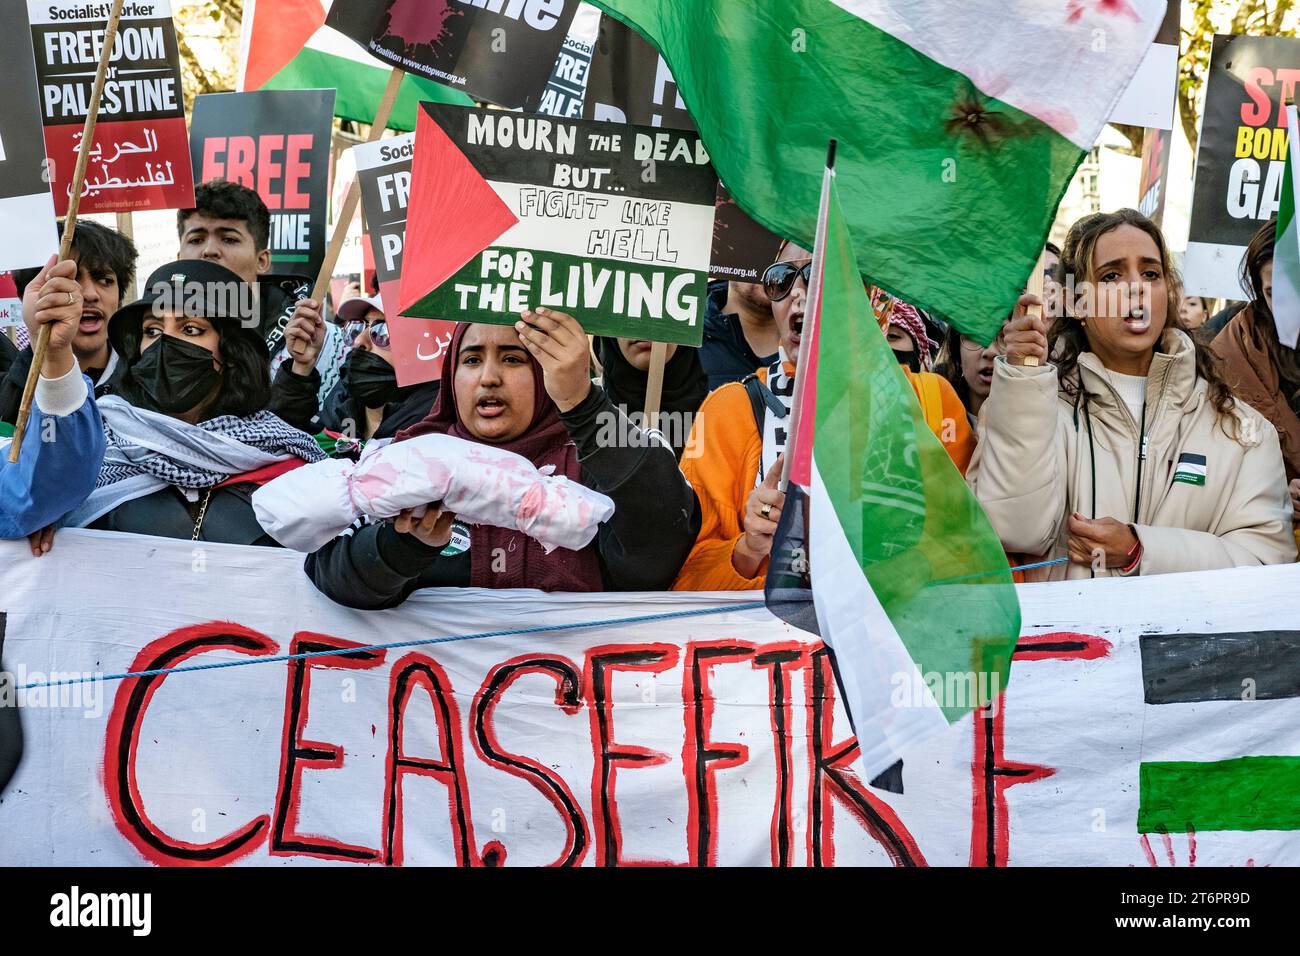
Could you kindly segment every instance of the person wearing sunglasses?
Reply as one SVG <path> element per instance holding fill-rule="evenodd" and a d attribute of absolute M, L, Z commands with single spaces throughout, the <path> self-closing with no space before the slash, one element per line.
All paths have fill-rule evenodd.
<path fill-rule="evenodd" d="M 789 241 L 782 242 L 775 262 L 764 271 L 763 280 L 780 336 L 779 359 L 738 383 L 727 383 L 710 394 L 696 416 L 690 442 L 701 454 L 683 459 L 682 469 L 695 491 L 701 508 L 701 530 L 672 588 L 692 591 L 761 589 L 765 583 L 768 559 L 784 499 L 780 481 L 812 266 L 811 252 Z M 962 471 L 974 450 L 974 441 L 965 413 L 950 384 L 932 372 L 914 373 L 900 366 L 919 399 L 929 425 Z"/>
<path fill-rule="evenodd" d="M 345 341 L 350 347 L 338 383 L 326 398 L 316 423 L 321 429 L 353 440 L 338 442 L 335 453 L 353 457 L 358 454 L 362 443 L 373 438 L 384 439 L 393 437 L 398 431 L 421 420 L 434 405 L 439 389 L 438 380 L 401 387 L 397 383 L 390 336 L 382 299 L 378 295 L 371 297 L 353 297 L 341 303 L 336 314 Z"/>

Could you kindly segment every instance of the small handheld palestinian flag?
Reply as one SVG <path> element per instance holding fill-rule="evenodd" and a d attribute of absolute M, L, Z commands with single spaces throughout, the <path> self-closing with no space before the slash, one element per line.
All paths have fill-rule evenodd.
<path fill-rule="evenodd" d="M 1300 339 L 1300 236 L 1297 232 L 1294 158 L 1300 146 L 1300 125 L 1297 118 L 1297 107 L 1289 102 L 1286 108 L 1288 128 L 1288 147 L 1277 219 L 1273 274 L 1272 310 L 1279 341 L 1293 350 Z"/>
<path fill-rule="evenodd" d="M 832 650 L 842 695 L 854 726 L 868 780 L 894 765 L 904 750 L 993 699 L 1005 686 L 1020 624 L 1019 604 L 1004 552 L 985 515 L 937 437 L 928 428 L 917 399 L 873 317 L 836 192 L 834 167 L 826 167 L 787 447 L 789 482 L 770 560 L 766 588 L 768 606 L 778 617 L 819 635 Z M 835 346 L 821 351 L 822 340 Z"/>

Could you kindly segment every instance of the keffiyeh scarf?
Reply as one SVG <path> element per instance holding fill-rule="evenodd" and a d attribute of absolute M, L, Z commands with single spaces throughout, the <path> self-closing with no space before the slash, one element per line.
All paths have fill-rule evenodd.
<path fill-rule="evenodd" d="M 130 405 L 120 397 L 110 396 L 97 401 L 103 417 L 107 448 L 96 486 L 84 504 L 59 523 L 65 527 L 84 527 L 122 504 L 171 485 L 186 490 L 208 490 L 234 477 L 294 458 L 313 463 L 326 457 L 313 438 L 264 409 L 249 417 L 220 416 L 194 426 L 165 415 Z"/>

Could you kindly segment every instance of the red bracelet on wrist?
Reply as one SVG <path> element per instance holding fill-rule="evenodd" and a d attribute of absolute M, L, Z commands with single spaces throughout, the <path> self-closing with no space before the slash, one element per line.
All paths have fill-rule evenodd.
<path fill-rule="evenodd" d="M 1129 575 L 1135 570 L 1141 559 L 1143 550 L 1140 538 L 1138 538 L 1133 547 L 1125 556 L 1125 565 L 1118 571 L 1122 575 Z"/>

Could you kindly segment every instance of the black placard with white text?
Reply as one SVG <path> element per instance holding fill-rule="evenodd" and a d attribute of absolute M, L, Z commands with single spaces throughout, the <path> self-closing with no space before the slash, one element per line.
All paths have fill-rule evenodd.
<path fill-rule="evenodd" d="M 207 94 L 196 98 L 191 126 L 191 146 L 194 169 L 201 182 L 223 177 L 256 190 L 270 210 L 272 271 L 316 276 L 324 259 L 331 134 L 335 89 Z"/>
<path fill-rule="evenodd" d="M 325 24 L 355 41 L 376 58 L 411 73 L 461 90 L 474 98 L 510 108 L 536 110 L 580 0 L 334 0 Z"/>
<path fill-rule="evenodd" d="M 1198 149 L 1187 251 L 1184 263 L 1185 289 L 1192 294 L 1239 300 L 1244 295 L 1238 273 L 1246 247 L 1259 228 L 1278 211 L 1287 151 L 1287 131 L 1284 104 L 1293 95 L 1300 76 L 1300 38 L 1219 35 L 1214 37 Z"/>
<path fill-rule="evenodd" d="M 188 148 L 178 45 L 169 0 L 129 0 L 123 4 L 122 14 L 110 53 L 79 204 L 83 213 L 136 211 L 188 207 L 193 203 L 193 181 Z M 68 209 L 71 187 L 111 6 L 106 0 L 29 0 L 28 6 L 47 153 L 56 211 L 63 216 Z"/>

